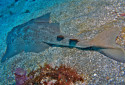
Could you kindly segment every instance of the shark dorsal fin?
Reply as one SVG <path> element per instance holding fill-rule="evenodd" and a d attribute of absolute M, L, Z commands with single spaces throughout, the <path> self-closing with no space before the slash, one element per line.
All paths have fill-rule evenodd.
<path fill-rule="evenodd" d="M 50 13 L 48 13 L 35 19 L 34 22 L 41 23 L 49 23 L 50 19 Z"/>
<path fill-rule="evenodd" d="M 125 50 L 117 44 L 116 43 L 116 39 L 120 32 L 120 27 L 115 27 L 114 25 L 112 26 L 111 27 L 106 29 L 102 32 L 100 33 L 96 36 L 95 37 L 94 39 L 90 40 L 91 47 L 92 46 L 93 46 L 101 48 L 100 50 L 99 48 L 99 52 L 111 58 L 120 62 L 123 62 L 124 64 L 125 60 Z"/>
<path fill-rule="evenodd" d="M 120 27 L 114 27 L 113 25 L 113 27 L 105 29 L 104 31 L 98 34 L 91 40 L 90 41 L 91 45 L 94 46 L 99 47 L 112 48 L 117 47 L 116 42 L 116 38 L 120 32 Z"/>

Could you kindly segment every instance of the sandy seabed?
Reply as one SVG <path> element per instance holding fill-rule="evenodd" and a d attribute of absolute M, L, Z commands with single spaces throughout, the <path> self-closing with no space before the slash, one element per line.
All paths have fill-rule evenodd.
<path fill-rule="evenodd" d="M 29 21 L 29 20 L 40 16 L 49 12 L 51 12 L 51 22 L 59 22 L 60 26 L 61 32 L 72 35 L 77 36 L 78 33 L 83 31 L 83 30 L 94 30 L 89 32 L 84 33 L 84 32 L 79 35 L 80 38 L 86 39 L 90 39 L 94 37 L 101 29 L 102 28 L 95 30 L 92 29 L 95 29 L 108 22 L 112 21 L 117 18 L 117 14 L 114 13 L 116 12 L 121 13 L 125 13 L 125 1 L 121 0 L 35 0 L 37 1 L 29 0 L 21 0 L 17 2 L 14 2 L 14 0 L 10 0 L 13 2 L 8 2 L 4 7 L 2 2 L 0 12 L 0 49 L 0 60 L 5 52 L 6 48 L 6 41 L 7 33 L 14 27 L 25 22 Z M 45 52 L 35 53 L 27 53 L 23 52 L 11 58 L 7 61 L 3 63 L 0 63 L 0 85 L 5 85 L 14 84 L 15 82 L 14 75 L 12 71 L 19 67 L 26 69 L 29 72 L 38 68 L 38 65 L 43 65 L 44 63 L 48 63 L 54 65 L 52 66 L 63 64 L 61 63 L 75 67 L 78 71 L 79 72 L 84 74 L 84 78 L 86 82 L 86 84 L 90 85 L 112 85 L 116 84 L 119 85 L 123 84 L 124 85 L 125 79 L 125 64 L 123 63 L 118 62 L 107 57 L 97 52 L 93 51 L 88 51 L 72 48 L 50 47 L 50 48 L 44 51 Z"/>

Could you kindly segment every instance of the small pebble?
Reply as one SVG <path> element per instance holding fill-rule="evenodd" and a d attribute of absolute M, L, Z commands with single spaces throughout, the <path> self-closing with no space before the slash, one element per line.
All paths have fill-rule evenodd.
<path fill-rule="evenodd" d="M 109 79 L 108 83 L 110 83 L 114 80 L 113 79 L 114 78 Z"/>
<path fill-rule="evenodd" d="M 30 11 L 28 10 L 26 10 L 25 13 L 30 13 Z"/>
<path fill-rule="evenodd" d="M 95 74 L 94 72 L 94 76 L 97 76 L 96 72 Z"/>
<path fill-rule="evenodd" d="M 122 76 L 125 74 L 124 71 L 121 71 L 120 74 Z"/>
<path fill-rule="evenodd" d="M 108 76 L 105 78 L 108 80 L 111 78 Z"/>

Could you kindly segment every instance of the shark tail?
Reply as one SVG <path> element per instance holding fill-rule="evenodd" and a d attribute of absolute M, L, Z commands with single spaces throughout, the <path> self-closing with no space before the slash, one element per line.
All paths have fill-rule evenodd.
<path fill-rule="evenodd" d="M 113 25 L 113 28 L 106 29 L 106 30 L 100 33 L 96 36 L 95 37 L 94 39 L 90 40 L 90 45 L 97 47 L 101 47 L 100 48 L 98 51 L 103 54 L 110 58 L 115 60 L 121 62 L 125 63 L 125 50 L 121 47 L 119 46 L 121 45 L 116 44 L 116 39 L 120 32 L 120 27 L 114 27 Z"/>

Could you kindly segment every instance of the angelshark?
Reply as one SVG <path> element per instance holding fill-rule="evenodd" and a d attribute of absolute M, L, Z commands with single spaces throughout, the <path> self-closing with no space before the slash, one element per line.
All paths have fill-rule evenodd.
<path fill-rule="evenodd" d="M 6 41 L 7 46 L 5 54 L 2 57 L 1 63 L 2 62 L 4 62 L 10 58 L 24 51 L 25 52 L 33 52 L 38 53 L 43 51 L 51 46 L 58 46 L 73 47 L 84 50 L 91 50 L 90 48 L 103 54 L 108 57 L 120 62 L 125 62 L 125 52 L 123 48 L 116 44 L 115 40 L 118 35 L 120 31 L 120 28 L 115 26 L 107 27 L 108 28 L 98 34 L 92 39 L 90 40 L 86 40 L 80 39 L 77 37 L 76 37 L 69 35 L 64 34 L 60 32 L 60 28 L 59 23 L 50 23 L 50 13 L 49 13 L 35 19 L 33 19 L 23 24 L 19 25 L 15 27 L 8 33 Z"/>

